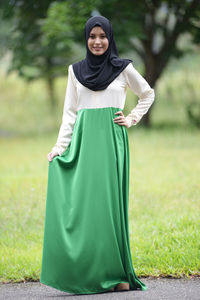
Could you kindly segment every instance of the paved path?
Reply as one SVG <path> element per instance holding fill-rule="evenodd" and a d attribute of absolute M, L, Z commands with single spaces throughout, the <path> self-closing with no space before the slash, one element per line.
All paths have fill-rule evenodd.
<path fill-rule="evenodd" d="M 126 300 L 132 299 L 137 300 L 200 300 L 200 277 L 190 279 L 176 279 L 162 278 L 158 279 L 152 278 L 142 278 L 142 280 L 147 286 L 149 290 L 143 291 L 138 290 L 134 291 L 111 292 L 87 295 L 76 295 L 63 292 L 53 288 L 49 287 L 38 282 L 20 283 L 10 284 L 0 284 L 0 300 L 8 299 L 17 300 L 48 299 L 65 300 L 63 299 L 70 300 L 75 299 L 82 300 L 84 299 L 99 300 L 103 299 L 108 300 L 117 300 L 121 299 Z"/>

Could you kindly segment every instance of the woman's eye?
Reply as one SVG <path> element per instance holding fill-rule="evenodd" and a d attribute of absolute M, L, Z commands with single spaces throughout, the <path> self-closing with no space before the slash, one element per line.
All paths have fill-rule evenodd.
<path fill-rule="evenodd" d="M 104 35 L 99 38 L 106 38 L 106 36 Z M 92 39 L 96 37 L 94 36 L 90 36 L 91 39 L 92 37 Z"/>

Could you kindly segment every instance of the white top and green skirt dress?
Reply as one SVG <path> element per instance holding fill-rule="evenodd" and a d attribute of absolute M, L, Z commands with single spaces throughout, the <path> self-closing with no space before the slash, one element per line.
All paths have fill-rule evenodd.
<path fill-rule="evenodd" d="M 104 292 L 120 283 L 129 282 L 131 290 L 146 290 L 147 286 L 139 279 L 135 273 L 132 262 L 129 235 L 128 205 L 129 201 L 129 148 L 127 128 L 114 122 L 115 112 L 124 110 L 127 88 L 128 86 L 139 98 L 138 103 L 126 118 L 129 127 L 137 124 L 150 107 L 154 100 L 154 91 L 143 77 L 137 71 L 130 62 L 123 71 L 111 83 L 106 89 L 99 91 L 93 91 L 82 85 L 76 78 L 71 64 L 68 69 L 68 80 L 62 122 L 57 141 L 53 149 L 58 151 L 59 155 L 54 157 L 49 163 L 45 220 L 42 263 L 40 282 L 44 284 L 66 292 L 78 294 L 88 294 Z"/>

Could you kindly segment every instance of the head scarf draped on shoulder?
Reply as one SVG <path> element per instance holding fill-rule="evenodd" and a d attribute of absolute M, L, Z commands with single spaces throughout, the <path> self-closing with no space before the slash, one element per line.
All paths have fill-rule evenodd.
<path fill-rule="evenodd" d="M 118 56 L 118 51 L 115 43 L 113 30 L 112 25 L 108 19 L 103 16 L 93 16 L 88 19 L 86 23 L 84 31 L 85 33 L 85 39 L 87 52 L 86 53 L 86 58 L 72 65 L 74 73 L 77 79 L 81 84 L 90 89 L 94 91 L 102 90 L 106 89 L 109 84 L 119 75 L 132 60 L 130 59 L 120 59 Z M 104 31 L 109 42 L 108 49 L 101 55 L 95 55 L 89 50 L 88 45 L 88 40 L 90 32 L 94 26 L 101 26 Z"/>

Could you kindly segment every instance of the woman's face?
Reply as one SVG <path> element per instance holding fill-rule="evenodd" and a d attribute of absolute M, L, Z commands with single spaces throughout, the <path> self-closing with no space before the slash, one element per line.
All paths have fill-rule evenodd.
<path fill-rule="evenodd" d="M 90 32 L 88 40 L 88 47 L 91 52 L 95 55 L 101 55 L 108 49 L 109 43 L 109 42 L 103 29 L 99 26 L 95 26 Z"/>

